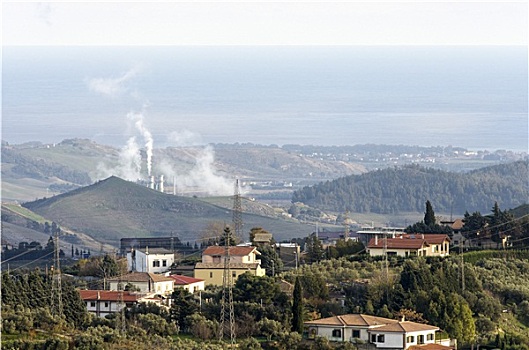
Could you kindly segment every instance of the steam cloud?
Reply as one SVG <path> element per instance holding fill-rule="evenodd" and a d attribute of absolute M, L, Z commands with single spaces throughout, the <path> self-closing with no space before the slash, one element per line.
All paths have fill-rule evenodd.
<path fill-rule="evenodd" d="M 128 139 L 127 143 L 120 151 L 118 158 L 118 165 L 114 167 L 110 168 L 101 163 L 98 165 L 98 169 L 99 178 L 105 178 L 112 175 L 131 181 L 135 181 L 141 178 L 141 159 L 140 150 L 137 144 L 134 136 Z"/>
<path fill-rule="evenodd" d="M 169 181 L 174 180 L 179 192 L 203 193 L 209 195 L 233 195 L 233 181 L 225 178 L 217 173 L 214 164 L 214 150 L 210 145 L 203 148 L 195 148 L 194 152 L 199 152 L 194 157 L 194 166 L 188 171 L 182 171 L 182 168 L 173 163 L 169 158 L 161 159 L 155 164 L 158 175 L 165 175 Z M 114 175 L 130 181 L 136 181 L 142 178 L 142 160 L 139 146 L 136 139 L 141 136 L 145 148 L 147 173 L 149 177 L 153 174 L 153 152 L 154 140 L 144 121 L 144 113 L 131 112 L 127 113 L 127 120 L 132 129 L 134 135 L 129 138 L 125 146 L 119 151 L 118 162 L 113 168 L 102 164 L 98 164 L 98 178 L 104 178 Z M 134 67 L 119 77 L 115 78 L 97 78 L 86 80 L 89 90 L 105 96 L 113 98 L 122 95 L 128 91 L 127 83 L 137 75 L 139 67 Z M 172 131 L 167 138 L 170 144 L 179 147 L 197 146 L 202 144 L 200 135 L 185 129 L 180 131 Z M 131 93 L 129 95 L 137 99 L 136 95 Z"/>
<path fill-rule="evenodd" d="M 127 115 L 127 119 L 133 121 L 136 128 L 140 133 L 145 141 L 145 145 L 147 158 L 147 170 L 148 176 L 151 176 L 152 170 L 152 166 L 153 144 L 154 144 L 153 140 L 152 135 L 149 130 L 145 127 L 143 114 L 131 112 Z"/>
<path fill-rule="evenodd" d="M 127 71 L 121 76 L 117 78 L 95 78 L 84 80 L 87 84 L 90 91 L 95 92 L 108 97 L 114 98 L 122 94 L 127 90 L 126 83 L 135 77 L 139 71 L 139 67 L 134 67 Z"/>
<path fill-rule="evenodd" d="M 165 174 L 170 177 L 168 180 L 174 179 L 177 188 L 179 192 L 198 192 L 210 195 L 224 196 L 233 194 L 233 182 L 217 174 L 214 164 L 214 149 L 209 145 L 200 150 L 195 159 L 195 163 L 192 169 L 185 173 L 179 172 L 177 167 L 171 163 L 166 159 L 162 159 L 159 168 Z"/>

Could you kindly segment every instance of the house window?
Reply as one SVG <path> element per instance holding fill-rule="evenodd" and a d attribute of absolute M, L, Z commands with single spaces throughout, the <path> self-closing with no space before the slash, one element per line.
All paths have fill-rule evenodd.
<path fill-rule="evenodd" d="M 434 334 L 432 333 L 428 334 L 427 335 L 427 340 L 432 341 L 430 340 L 434 340 Z"/>
<path fill-rule="evenodd" d="M 371 337 L 371 343 L 376 343 L 376 334 L 372 334 Z"/>
<path fill-rule="evenodd" d="M 236 272 L 233 272 L 232 275 L 233 278 L 236 278 Z"/>
<path fill-rule="evenodd" d="M 109 303 L 107 302 L 105 302 L 105 308 L 108 308 Z"/>
<path fill-rule="evenodd" d="M 417 338 L 417 343 L 420 344 L 424 344 L 424 335 L 418 335 Z"/>
<path fill-rule="evenodd" d="M 96 305 L 96 303 L 94 302 L 90 302 L 90 307 L 95 307 Z"/>
<path fill-rule="evenodd" d="M 314 339 L 316 337 L 317 333 L 317 329 L 315 328 L 310 328 L 309 333 L 309 339 Z"/>
<path fill-rule="evenodd" d="M 210 278 L 213 278 L 213 272 L 210 272 Z"/>
<path fill-rule="evenodd" d="M 160 267 L 160 261 L 158 260 L 153 260 L 153 267 Z"/>
<path fill-rule="evenodd" d="M 339 338 L 341 338 L 341 330 L 339 329 L 334 329 L 332 332 L 332 337 Z"/>
<path fill-rule="evenodd" d="M 360 331 L 358 330 L 352 330 L 352 338 L 360 338 Z"/>
<path fill-rule="evenodd" d="M 414 343 L 415 341 L 415 337 L 413 336 L 408 336 L 406 340 L 407 343 Z"/>
<path fill-rule="evenodd" d="M 384 343 L 385 341 L 385 336 L 384 334 L 380 334 L 378 335 L 377 336 L 377 343 Z"/>
<path fill-rule="evenodd" d="M 167 260 L 162 260 L 162 266 L 165 267 L 167 266 Z"/>

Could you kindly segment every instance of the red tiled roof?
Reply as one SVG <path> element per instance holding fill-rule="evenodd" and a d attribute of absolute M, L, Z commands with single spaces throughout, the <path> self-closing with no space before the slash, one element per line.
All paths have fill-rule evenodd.
<path fill-rule="evenodd" d="M 131 272 L 131 273 L 117 277 L 109 278 L 108 281 L 118 281 L 120 280 L 125 283 L 128 282 L 150 282 L 148 281 L 156 282 L 173 281 L 172 279 L 163 275 L 145 272 Z"/>
<path fill-rule="evenodd" d="M 446 241 L 450 242 L 450 238 L 445 234 L 436 234 L 428 233 L 420 234 L 415 234 L 411 233 L 413 234 L 406 234 L 402 235 L 404 240 L 405 239 L 414 239 L 411 237 L 419 238 L 423 238 L 430 244 L 440 244 Z"/>
<path fill-rule="evenodd" d="M 79 294 L 84 301 L 94 301 L 98 300 L 105 301 L 116 301 L 116 302 L 120 300 L 120 291 L 94 290 L 79 290 Z M 123 302 L 136 302 L 142 297 L 136 294 L 132 294 L 127 291 L 123 291 Z"/>
<path fill-rule="evenodd" d="M 168 276 L 174 280 L 174 284 L 179 285 L 186 285 L 198 282 L 203 282 L 204 280 L 186 276 L 180 275 L 175 275 L 177 274 Z"/>
<path fill-rule="evenodd" d="M 336 316 L 305 322 L 305 324 L 312 325 L 310 324 L 319 325 L 359 326 L 370 327 L 368 326 L 385 325 L 399 322 L 396 320 L 380 317 L 361 314 L 345 314 L 347 315 Z"/>
<path fill-rule="evenodd" d="M 379 238 L 377 243 L 373 237 L 369 242 L 367 246 L 369 248 L 383 248 L 385 247 L 391 249 L 419 249 L 429 245 L 425 239 L 417 238 L 413 239 L 407 238 L 408 239 L 402 238 L 389 238 L 387 239 L 383 238 Z"/>
<path fill-rule="evenodd" d="M 375 331 L 396 332 L 402 333 L 405 332 L 429 331 L 427 330 L 435 331 L 440 329 L 434 326 L 419 323 L 408 321 L 402 321 L 393 324 L 385 325 L 381 327 L 377 327 Z"/>
<path fill-rule="evenodd" d="M 229 254 L 233 256 L 244 256 L 248 255 L 254 251 L 258 254 L 260 254 L 257 250 L 256 252 L 256 247 L 250 246 L 231 246 L 233 247 L 229 247 Z M 210 246 L 206 248 L 206 249 L 203 253 L 203 255 L 217 255 L 224 256 L 225 254 L 225 247 L 221 246 Z"/>
<path fill-rule="evenodd" d="M 427 344 L 417 345 L 413 345 L 408 348 L 408 350 L 453 350 L 454 348 L 449 346 L 445 346 L 440 344 L 433 343 L 429 343 Z"/>

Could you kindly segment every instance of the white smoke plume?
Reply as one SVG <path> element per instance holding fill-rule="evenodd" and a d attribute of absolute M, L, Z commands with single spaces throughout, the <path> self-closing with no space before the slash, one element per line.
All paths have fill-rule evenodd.
<path fill-rule="evenodd" d="M 111 98 L 114 98 L 121 95 L 127 91 L 126 83 L 132 79 L 137 75 L 139 70 L 138 66 L 132 68 L 120 76 L 116 78 L 98 78 L 86 79 L 85 81 L 88 86 L 89 90 Z"/>
<path fill-rule="evenodd" d="M 147 158 L 147 170 L 148 176 L 151 176 L 152 170 L 152 161 L 153 149 L 154 141 L 151 132 L 145 127 L 144 122 L 144 117 L 142 113 L 137 113 L 131 112 L 127 114 L 127 119 L 134 122 L 135 127 L 140 133 L 144 140 Z"/>
<path fill-rule="evenodd" d="M 203 193 L 208 195 L 223 196 L 232 195 L 234 190 L 234 185 L 233 181 L 227 179 L 217 173 L 214 164 L 214 151 L 211 146 L 207 146 L 201 149 L 195 158 L 195 162 L 192 168 L 188 171 L 182 172 L 179 168 L 166 159 L 162 159 L 160 163 L 159 168 L 168 178 L 170 182 L 174 180 L 179 193 L 183 194 L 188 193 Z"/>
<path fill-rule="evenodd" d="M 134 136 L 128 139 L 127 143 L 120 151 L 117 166 L 110 168 L 101 163 L 98 166 L 98 178 L 105 178 L 113 175 L 131 181 L 135 181 L 139 179 L 141 175 L 141 159 L 140 150 L 137 144 Z"/>

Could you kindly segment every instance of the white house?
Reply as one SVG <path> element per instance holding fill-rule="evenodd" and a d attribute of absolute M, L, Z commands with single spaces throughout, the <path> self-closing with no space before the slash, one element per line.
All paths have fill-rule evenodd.
<path fill-rule="evenodd" d="M 439 327 L 402 320 L 396 320 L 373 316 L 360 314 L 349 314 L 347 315 L 335 316 L 307 322 L 303 323 L 308 331 L 308 335 L 309 339 L 313 339 L 318 336 L 327 338 L 332 341 L 343 342 L 359 342 L 370 343 L 378 349 L 400 349 L 405 350 L 412 346 L 418 346 L 426 344 L 437 344 L 445 346 L 450 345 L 450 340 L 446 339 L 441 343 L 436 341 L 436 333 L 439 329 Z"/>
<path fill-rule="evenodd" d="M 170 266 L 174 263 L 174 254 L 172 251 L 162 248 L 150 248 L 146 247 L 145 249 L 134 249 L 127 253 L 127 263 L 128 271 L 160 273 L 168 272 Z"/>
<path fill-rule="evenodd" d="M 170 295 L 174 289 L 174 281 L 172 278 L 162 275 L 144 272 L 133 272 L 122 276 L 110 278 L 109 280 L 110 289 L 115 291 L 119 290 L 118 286 L 120 282 L 124 288 L 128 285 L 132 286 L 140 292 L 145 293 L 164 295 Z"/>
<path fill-rule="evenodd" d="M 404 257 L 413 256 L 435 256 L 444 257 L 449 255 L 449 250 L 450 238 L 445 234 L 402 234 L 392 238 L 379 238 L 376 236 L 370 240 L 367 246 L 367 252 L 372 256 L 380 256 L 386 254 L 389 256 L 395 255 Z"/>
<path fill-rule="evenodd" d="M 174 280 L 174 287 L 177 288 L 182 288 L 187 291 L 191 293 L 205 289 L 205 282 L 203 279 L 199 279 L 191 277 L 176 274 L 168 276 Z"/>
<path fill-rule="evenodd" d="M 85 302 L 88 312 L 92 313 L 99 317 L 104 317 L 109 314 L 121 311 L 123 307 L 130 307 L 140 302 L 151 302 L 160 303 L 162 299 L 152 298 L 146 299 L 140 294 L 132 293 L 127 291 L 123 291 L 122 294 L 118 291 L 92 290 L 79 290 L 80 297 Z"/>

